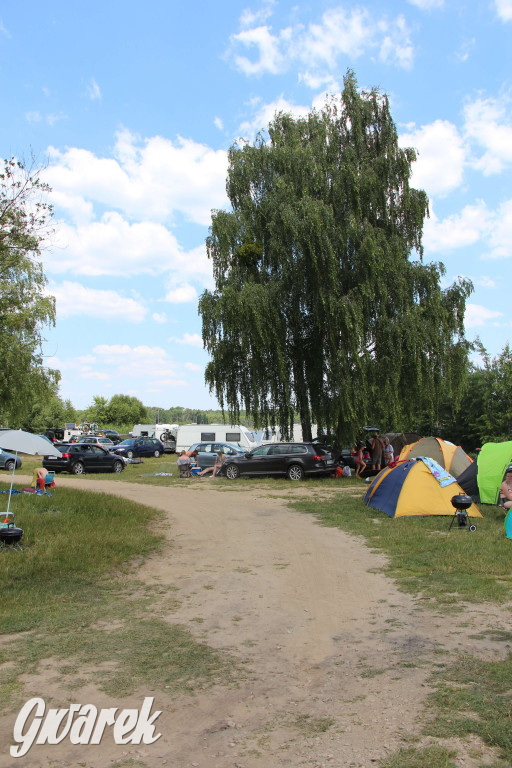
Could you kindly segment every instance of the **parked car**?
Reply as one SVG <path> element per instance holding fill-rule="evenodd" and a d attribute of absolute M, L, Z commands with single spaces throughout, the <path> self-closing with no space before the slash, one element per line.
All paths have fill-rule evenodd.
<path fill-rule="evenodd" d="M 312 443 L 271 443 L 260 446 L 252 451 L 235 456 L 228 457 L 225 461 L 222 468 L 222 474 L 229 479 L 235 479 L 242 475 L 283 475 L 292 480 L 302 480 L 306 476 L 313 476 L 332 475 L 336 469 L 336 464 L 330 452 Z"/>
<path fill-rule="evenodd" d="M 0 469 L 4 469 L 8 471 L 12 471 L 15 466 L 16 470 L 22 466 L 22 462 L 19 456 L 11 453 L 7 452 L 0 448 Z"/>
<path fill-rule="evenodd" d="M 122 439 L 118 432 L 116 430 L 106 429 L 105 429 L 101 431 L 105 437 L 108 438 L 116 445 L 120 443 Z"/>
<path fill-rule="evenodd" d="M 106 450 L 110 450 L 114 445 L 113 441 L 106 437 L 95 436 L 89 435 L 85 435 L 87 436 L 82 436 L 77 439 L 76 443 L 81 444 L 93 444 L 103 446 Z"/>
<path fill-rule="evenodd" d="M 164 453 L 164 447 L 161 441 L 155 438 L 145 437 L 138 437 L 125 440 L 118 445 L 111 449 L 113 453 L 129 458 L 138 457 L 151 456 L 158 457 Z"/>
<path fill-rule="evenodd" d="M 222 453 L 227 457 L 242 455 L 246 454 L 246 449 L 233 444 L 222 442 L 203 442 L 194 444 L 188 449 L 191 451 L 198 450 L 197 461 L 202 470 L 207 467 L 214 466 L 218 451 Z"/>
<path fill-rule="evenodd" d="M 113 472 L 118 473 L 122 472 L 125 466 L 124 460 L 100 446 L 87 443 L 63 444 L 59 449 L 62 453 L 62 457 L 51 455 L 44 455 L 42 464 L 45 469 L 56 472 L 69 472 L 78 475 L 88 472 Z"/>

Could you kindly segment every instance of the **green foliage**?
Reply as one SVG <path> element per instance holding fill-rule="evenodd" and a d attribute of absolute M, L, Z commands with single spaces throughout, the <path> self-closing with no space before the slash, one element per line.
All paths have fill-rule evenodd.
<path fill-rule="evenodd" d="M 458 406 L 447 392 L 440 413 L 440 419 L 436 422 L 426 419 L 418 424 L 416 428 L 421 434 L 438 436 L 462 445 L 466 451 L 473 451 L 487 441 L 512 440 L 512 404 L 510 398 L 512 387 L 512 352 L 508 344 L 503 349 L 501 353 L 494 357 L 490 356 L 477 340 L 476 346 L 482 356 L 483 364 L 481 368 L 473 364 L 469 368 L 465 390 Z"/>
<path fill-rule="evenodd" d="M 28 431 L 36 433 L 41 433 L 50 428 L 62 427 L 66 422 L 76 422 L 76 412 L 73 407 L 70 400 L 63 401 L 60 397 L 50 390 L 46 396 L 39 398 L 41 399 L 32 398 L 31 402 L 26 403 L 25 413 L 19 422 L 19 427 Z"/>
<path fill-rule="evenodd" d="M 81 414 L 82 419 L 90 423 L 96 423 L 102 428 L 115 428 L 123 432 L 127 432 L 131 430 L 136 423 L 147 423 L 148 415 L 147 409 L 139 399 L 133 396 L 121 394 L 115 394 L 108 402 L 107 398 L 100 396 L 95 396 L 93 400 L 93 404 Z"/>
<path fill-rule="evenodd" d="M 52 391 L 59 378 L 58 372 L 44 368 L 42 355 L 43 327 L 55 323 L 55 299 L 45 294 L 46 280 L 39 258 L 42 244 L 48 236 L 52 210 L 46 201 L 47 187 L 40 179 L 40 170 L 13 159 L 4 161 L 3 170 L 0 174 L 0 358 L 2 362 L 0 369 L 0 419 L 14 425 L 24 412 L 26 404 L 36 398 L 42 400 Z"/>
<path fill-rule="evenodd" d="M 376 90 L 360 93 L 353 73 L 347 74 L 342 95 L 302 119 L 279 113 L 269 125 L 268 136 L 260 135 L 252 146 L 241 142 L 230 149 L 227 188 L 233 211 L 215 211 L 206 248 L 213 263 L 215 290 L 203 292 L 199 305 L 205 347 L 212 356 L 205 373 L 206 382 L 236 423 L 243 405 L 257 425 L 279 425 L 285 434 L 298 413 L 307 437 L 312 421 L 336 434 L 339 441 L 352 438 L 367 418 L 398 425 L 412 419 L 420 408 L 434 415 L 444 386 L 458 397 L 466 369 L 467 345 L 463 333 L 464 304 L 472 286 L 462 279 L 443 291 L 440 287 L 443 264 L 422 264 L 422 226 L 428 207 L 426 194 L 409 186 L 414 149 L 400 149 L 387 98 Z"/>

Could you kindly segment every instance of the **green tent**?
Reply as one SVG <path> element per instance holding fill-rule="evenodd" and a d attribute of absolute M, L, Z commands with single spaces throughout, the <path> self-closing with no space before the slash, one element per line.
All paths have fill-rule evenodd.
<path fill-rule="evenodd" d="M 506 468 L 512 463 L 512 441 L 497 443 L 488 443 L 484 444 L 478 456 L 477 463 L 478 467 L 477 478 L 480 499 L 482 503 L 497 504 L 498 500 L 499 488 L 503 480 Z"/>

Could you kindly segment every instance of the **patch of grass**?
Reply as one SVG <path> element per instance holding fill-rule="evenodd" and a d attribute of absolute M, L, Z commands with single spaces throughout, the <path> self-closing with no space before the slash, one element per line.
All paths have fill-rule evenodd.
<path fill-rule="evenodd" d="M 61 614 L 80 613 L 82 604 L 100 599 L 96 581 L 114 568 L 127 568 L 127 563 L 134 557 L 142 558 L 159 547 L 164 538 L 151 533 L 146 524 L 161 514 L 156 510 L 105 494 L 90 494 L 69 489 L 55 489 L 53 496 L 20 495 L 12 497 L 11 506 L 17 525 L 25 531 L 22 540 L 23 552 L 0 552 L 0 580 L 3 598 L 0 604 L 0 622 L 3 632 L 15 632 L 32 630 L 40 625 L 51 626 Z"/>
<path fill-rule="evenodd" d="M 229 682 L 235 674 L 235 666 L 227 654 L 214 651 L 196 640 L 185 628 L 165 621 L 176 607 L 172 588 L 152 587 L 133 581 L 131 573 L 144 557 L 162 547 L 163 538 L 151 531 L 148 524 L 163 514 L 157 510 L 108 495 L 57 488 L 52 496 L 19 495 L 12 498 L 11 509 L 15 514 L 16 524 L 23 528 L 23 552 L 11 551 L 0 553 L 0 576 L 2 587 L 0 618 L 3 636 L 0 648 L 0 699 L 3 707 L 14 707 L 25 696 L 19 676 L 36 672 L 42 660 L 71 691 L 92 682 L 113 696 L 126 695 L 141 687 L 152 689 L 191 690 L 220 678 Z"/>
<path fill-rule="evenodd" d="M 305 714 L 296 714 L 288 724 L 299 730 L 303 736 L 307 737 L 315 735 L 319 733 L 324 733 L 330 729 L 335 723 L 334 719 L 326 717 L 316 717 Z"/>
<path fill-rule="evenodd" d="M 410 747 L 399 751 L 385 760 L 380 764 L 382 768 L 456 768 L 458 764 L 455 760 L 456 756 L 455 752 L 440 746 L 430 746 L 421 748 Z"/>
<path fill-rule="evenodd" d="M 512 654 L 504 661 L 486 661 L 462 654 L 455 664 L 438 672 L 433 676 L 433 680 L 438 686 L 437 690 L 429 696 L 429 702 L 435 706 L 435 717 L 424 729 L 426 734 L 443 738 L 467 736 L 473 734 L 480 738 L 487 746 L 498 750 L 502 759 L 512 766 Z"/>

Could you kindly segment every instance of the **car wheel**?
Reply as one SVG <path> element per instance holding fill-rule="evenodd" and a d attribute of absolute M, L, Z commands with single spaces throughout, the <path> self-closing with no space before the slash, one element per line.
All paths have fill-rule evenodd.
<path fill-rule="evenodd" d="M 10 460 L 5 463 L 5 469 L 11 473 L 15 466 L 15 464 L 14 460 Z"/>
<path fill-rule="evenodd" d="M 287 475 L 288 479 L 293 480 L 304 480 L 304 472 L 303 468 L 299 465 L 291 465 L 287 471 Z"/>
<path fill-rule="evenodd" d="M 113 471 L 116 473 L 120 473 L 123 471 L 124 467 L 123 462 L 119 461 L 115 461 L 113 465 Z"/>
<path fill-rule="evenodd" d="M 80 475 L 85 474 L 85 468 L 83 463 L 81 462 L 76 462 L 72 467 L 72 473 L 76 475 Z"/>
<path fill-rule="evenodd" d="M 126 456 L 128 457 L 126 458 L 132 459 L 134 456 L 134 454 L 132 450 L 128 450 Z"/>
<path fill-rule="evenodd" d="M 228 479 L 232 480 L 237 479 L 240 475 L 240 471 L 238 467 L 234 464 L 230 464 L 226 467 L 225 471 L 225 475 Z"/>
<path fill-rule="evenodd" d="M 155 450 L 153 455 L 154 455 L 155 458 L 158 458 L 160 456 L 160 452 L 157 448 L 157 450 Z"/>

